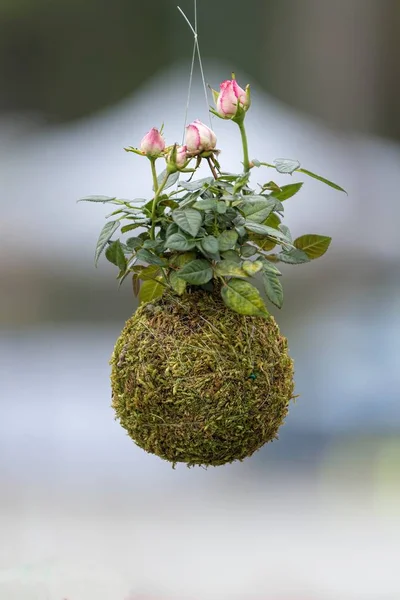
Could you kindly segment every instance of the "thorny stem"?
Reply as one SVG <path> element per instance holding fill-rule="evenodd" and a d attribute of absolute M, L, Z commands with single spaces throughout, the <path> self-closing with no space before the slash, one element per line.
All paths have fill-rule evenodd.
<path fill-rule="evenodd" d="M 248 144 L 246 132 L 243 120 L 239 122 L 237 122 L 240 130 L 242 142 L 243 152 L 243 160 L 244 170 L 247 174 L 250 170 L 250 166 L 248 148 Z"/>
<path fill-rule="evenodd" d="M 150 234 L 150 239 L 153 240 L 155 239 L 155 219 L 156 215 L 157 201 L 162 191 L 165 186 L 169 176 L 169 173 L 167 172 L 164 178 L 159 187 L 158 186 L 158 182 L 155 164 L 155 160 L 153 157 L 151 160 L 151 166 L 153 179 L 153 183 L 155 194 L 152 205 L 151 227 Z"/>

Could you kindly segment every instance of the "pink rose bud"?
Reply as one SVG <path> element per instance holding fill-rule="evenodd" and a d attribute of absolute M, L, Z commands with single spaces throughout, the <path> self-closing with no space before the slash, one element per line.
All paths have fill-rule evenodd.
<path fill-rule="evenodd" d="M 177 170 L 184 169 L 186 165 L 190 159 L 187 155 L 187 145 L 181 146 L 175 145 L 166 157 L 167 164 L 171 172 L 176 172 Z"/>
<path fill-rule="evenodd" d="M 188 146 L 184 145 L 182 146 L 178 146 L 176 150 L 176 154 L 175 163 L 178 168 L 184 168 L 188 159 L 187 154 L 187 147 Z"/>
<path fill-rule="evenodd" d="M 216 101 L 217 111 L 220 116 L 224 118 L 231 118 L 235 116 L 238 108 L 238 103 L 246 110 L 250 105 L 250 99 L 247 87 L 246 91 L 238 85 L 235 79 L 231 80 L 226 80 L 220 84 L 220 92 Z"/>
<path fill-rule="evenodd" d="M 165 147 L 165 141 L 161 134 L 156 128 L 152 128 L 143 138 L 141 142 L 140 149 L 146 156 L 155 158 L 160 155 L 164 151 Z"/>
<path fill-rule="evenodd" d="M 199 120 L 197 119 L 186 127 L 186 138 L 185 140 L 188 152 L 192 154 L 201 154 L 202 152 L 206 152 L 214 150 L 216 146 L 217 140 L 215 133 L 208 127 Z"/>

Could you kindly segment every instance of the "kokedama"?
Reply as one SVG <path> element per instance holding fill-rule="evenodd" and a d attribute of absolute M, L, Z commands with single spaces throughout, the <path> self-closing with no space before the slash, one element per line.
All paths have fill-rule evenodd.
<path fill-rule="evenodd" d="M 100 234 L 95 253 L 96 264 L 103 251 L 108 260 L 118 267 L 120 284 L 129 277 L 141 304 L 135 314 L 129 319 L 116 343 L 112 357 L 112 402 L 117 418 L 135 443 L 145 450 L 174 463 L 183 462 L 189 465 L 219 465 L 248 457 L 266 443 L 275 439 L 293 397 L 293 364 L 288 354 L 286 339 L 282 336 L 259 291 L 250 281 L 255 277 L 263 285 L 266 298 L 280 309 L 283 302 L 283 291 L 278 263 L 301 264 L 322 256 L 328 249 L 331 238 L 310 233 L 293 240 L 288 227 L 282 223 L 284 202 L 300 191 L 302 183 L 279 184 L 269 180 L 256 191 L 249 185 L 252 170 L 265 167 L 287 176 L 295 172 L 310 176 L 340 191 L 341 187 L 301 167 L 298 161 L 281 159 L 268 163 L 249 158 L 245 119 L 251 103 L 249 86 L 242 90 L 234 78 L 220 84 L 220 92 L 213 91 L 215 106 L 210 112 L 223 119 L 234 122 L 239 128 L 243 150 L 243 173 L 233 174 L 223 172 L 218 159 L 217 140 L 213 131 L 198 119 L 187 126 L 185 145 L 166 146 L 162 132 L 154 128 L 144 137 L 139 148 L 125 148 L 149 161 L 154 193 L 148 201 L 129 201 L 103 196 L 90 196 L 81 200 L 111 204 L 116 207 Z M 203 159 L 209 165 L 212 176 L 194 181 L 193 176 Z M 137 230 L 141 231 L 133 237 L 114 239 L 117 230 L 122 234 Z M 166 165 L 160 174 L 157 169 L 158 160 Z"/>

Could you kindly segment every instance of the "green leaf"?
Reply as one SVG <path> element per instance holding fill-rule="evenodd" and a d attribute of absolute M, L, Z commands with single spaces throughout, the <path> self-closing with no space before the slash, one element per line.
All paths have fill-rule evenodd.
<path fill-rule="evenodd" d="M 221 252 L 221 256 L 224 260 L 231 261 L 235 262 L 235 263 L 239 264 L 241 263 L 241 259 L 238 253 L 234 250 L 228 250 L 224 252 Z"/>
<path fill-rule="evenodd" d="M 78 202 L 92 202 L 103 203 L 103 204 L 107 203 L 120 204 L 119 202 L 114 202 L 117 200 L 116 197 L 110 197 L 102 195 L 92 195 L 94 196 L 89 196 L 79 199 Z"/>
<path fill-rule="evenodd" d="M 196 202 L 193 206 L 194 209 L 201 210 L 216 210 L 217 206 L 217 201 L 213 198 L 210 198 L 206 199 L 201 199 Z"/>
<path fill-rule="evenodd" d="M 281 224 L 279 227 L 280 231 L 285 235 L 290 242 L 292 242 L 292 237 L 291 233 L 289 229 L 286 225 Z"/>
<path fill-rule="evenodd" d="M 153 280 L 157 278 L 160 274 L 160 270 L 159 266 L 155 265 L 149 265 L 151 266 L 143 267 L 141 270 L 138 274 L 138 277 L 143 280 Z"/>
<path fill-rule="evenodd" d="M 278 230 L 263 224 L 260 224 L 246 221 L 245 226 L 246 229 L 259 235 L 267 235 L 272 237 L 283 242 L 290 243 L 290 241 L 282 232 Z"/>
<path fill-rule="evenodd" d="M 205 260 L 201 259 L 197 259 L 186 264 L 183 268 L 178 271 L 178 276 L 186 281 L 190 284 L 195 285 L 199 285 L 204 284 L 211 280 L 213 276 L 213 272 L 209 262 Z"/>
<path fill-rule="evenodd" d="M 277 267 L 266 259 L 266 258 L 263 257 L 259 259 L 263 264 L 263 269 L 264 271 L 268 271 L 276 275 L 277 276 L 281 276 L 281 273 Z"/>
<path fill-rule="evenodd" d="M 188 208 L 183 210 L 177 209 L 172 212 L 172 218 L 177 225 L 184 231 L 195 238 L 201 226 L 203 218 L 200 212 L 192 208 Z"/>
<path fill-rule="evenodd" d="M 218 253 L 219 249 L 218 239 L 211 235 L 208 235 L 202 239 L 200 243 L 201 247 L 206 253 L 214 255 Z"/>
<path fill-rule="evenodd" d="M 260 295 L 258 289 L 246 281 L 239 279 L 232 279 L 222 288 L 221 293 L 223 300 L 227 307 L 240 314 L 252 316 L 267 316 L 268 312 Z"/>
<path fill-rule="evenodd" d="M 173 266 L 178 267 L 182 267 L 189 262 L 190 262 L 196 258 L 196 252 L 183 252 L 185 253 L 177 254 L 171 257 L 170 264 Z"/>
<path fill-rule="evenodd" d="M 145 280 L 141 286 L 139 293 L 139 299 L 141 303 L 144 303 L 152 301 L 162 296 L 165 290 L 165 286 L 157 281 L 151 280 Z"/>
<path fill-rule="evenodd" d="M 248 258 L 252 256 L 258 252 L 258 249 L 254 246 L 250 244 L 245 244 L 240 247 L 241 256 L 243 257 Z"/>
<path fill-rule="evenodd" d="M 260 199 L 248 201 L 246 200 L 240 207 L 241 211 L 248 221 L 259 223 L 264 222 L 275 208 L 276 204 L 275 199 L 266 199 L 260 196 Z"/>
<path fill-rule="evenodd" d="M 307 175 L 322 182 L 327 185 L 339 191 L 343 192 L 347 194 L 346 190 L 329 180 L 312 172 L 302 168 L 298 168 L 297 171 Z"/>
<path fill-rule="evenodd" d="M 295 171 L 300 168 L 300 162 L 296 160 L 290 159 L 276 159 L 273 161 L 276 169 L 279 173 L 287 174 L 291 174 Z"/>
<path fill-rule="evenodd" d="M 137 273 L 134 273 L 132 278 L 133 292 L 135 297 L 137 297 L 140 291 L 140 282 Z"/>
<path fill-rule="evenodd" d="M 263 224 L 273 228 L 278 229 L 281 223 L 281 220 L 279 216 L 274 213 L 273 213 L 269 215 L 269 216 L 264 222 Z"/>
<path fill-rule="evenodd" d="M 295 183 L 282 186 L 279 191 L 274 191 L 271 195 L 280 201 L 286 200 L 290 198 L 300 191 L 303 185 L 303 181 L 298 183 Z"/>
<path fill-rule="evenodd" d="M 196 245 L 196 241 L 188 239 L 183 233 L 177 233 L 172 235 L 166 240 L 165 245 L 168 248 L 174 250 L 185 251 L 193 249 Z"/>
<path fill-rule="evenodd" d="M 181 187 L 188 191 L 196 191 L 201 189 L 202 188 L 212 184 L 215 181 L 213 177 L 208 177 L 206 178 L 200 179 L 193 182 L 180 182 L 179 187 Z"/>
<path fill-rule="evenodd" d="M 262 269 L 263 265 L 261 261 L 257 260 L 255 261 L 245 261 L 242 263 L 242 267 L 246 274 L 250 276 L 252 276 L 259 272 Z"/>
<path fill-rule="evenodd" d="M 179 277 L 177 273 L 178 272 L 172 271 L 169 276 L 169 281 L 172 288 L 178 295 L 182 295 L 185 291 L 187 286 L 187 282 Z"/>
<path fill-rule="evenodd" d="M 105 255 L 108 261 L 117 266 L 120 270 L 125 272 L 127 265 L 127 263 L 123 249 L 119 240 L 114 241 L 116 242 L 111 243 L 105 251 Z"/>
<path fill-rule="evenodd" d="M 148 250 L 144 248 L 138 250 L 137 254 L 137 258 L 152 265 L 166 266 L 168 262 L 164 259 L 159 257 L 152 253 Z"/>
<path fill-rule="evenodd" d="M 224 214 L 227 212 L 227 208 L 228 208 L 225 202 L 223 201 L 219 201 L 216 206 L 217 212 L 220 214 Z"/>
<path fill-rule="evenodd" d="M 217 263 L 215 268 L 215 272 L 217 276 L 228 276 L 243 277 L 247 277 L 246 272 L 241 268 L 240 264 L 230 260 L 224 260 Z"/>
<path fill-rule="evenodd" d="M 295 247 L 305 252 L 309 259 L 315 259 L 320 257 L 325 254 L 329 247 L 331 242 L 332 238 L 325 236 L 314 234 L 307 234 L 298 238 L 293 242 Z"/>
<path fill-rule="evenodd" d="M 276 274 L 269 270 L 264 269 L 263 272 L 262 277 L 265 291 L 268 298 L 273 304 L 279 308 L 281 308 L 283 304 L 283 288 L 281 282 Z"/>
<path fill-rule="evenodd" d="M 132 230 L 142 227 L 143 227 L 143 223 L 136 223 L 132 224 L 126 225 L 121 228 L 121 233 L 125 233 Z"/>
<path fill-rule="evenodd" d="M 170 174 L 164 187 L 163 186 L 163 191 L 171 187 L 178 181 L 180 175 L 179 171 L 172 174 Z M 157 181 L 158 182 L 158 186 L 160 186 L 164 180 L 168 170 L 164 169 L 158 176 Z M 155 191 L 154 189 L 153 187 L 153 191 Z"/>
<path fill-rule="evenodd" d="M 149 249 L 153 250 L 155 254 L 159 254 L 158 255 L 163 253 L 165 249 L 165 241 L 159 238 L 157 238 L 154 240 L 148 239 L 144 241 L 143 246 L 144 249 Z"/>
<path fill-rule="evenodd" d="M 289 264 L 300 264 L 305 263 L 310 261 L 306 253 L 302 250 L 294 248 L 289 251 L 280 252 L 277 256 L 277 259 L 282 262 Z"/>
<path fill-rule="evenodd" d="M 98 260 L 108 243 L 112 236 L 119 227 L 120 225 L 120 221 L 108 221 L 102 229 L 97 242 L 95 253 L 95 264 L 97 267 Z"/>
<path fill-rule="evenodd" d="M 166 230 L 166 239 L 167 239 L 174 234 L 179 232 L 179 228 L 176 224 L 176 223 L 173 222 L 169 224 Z"/>
<path fill-rule="evenodd" d="M 142 246 L 143 242 L 143 241 L 141 238 L 137 237 L 130 237 L 132 238 L 128 238 L 125 243 L 131 250 L 136 250 Z"/>
<path fill-rule="evenodd" d="M 224 230 L 218 238 L 219 250 L 222 251 L 226 251 L 235 247 L 238 237 L 238 233 L 233 230 Z"/>

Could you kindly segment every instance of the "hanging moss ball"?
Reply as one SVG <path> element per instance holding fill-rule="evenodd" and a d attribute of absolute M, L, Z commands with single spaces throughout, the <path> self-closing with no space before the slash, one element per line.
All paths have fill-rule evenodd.
<path fill-rule="evenodd" d="M 289 404 L 293 396 L 293 362 L 288 355 L 286 339 L 280 335 L 279 329 L 272 315 L 267 319 L 239 315 L 226 307 L 219 295 L 198 290 L 180 297 L 168 295 L 140 307 L 127 322 L 115 346 L 111 361 L 112 405 L 121 424 L 136 444 L 145 450 L 173 463 L 185 462 L 189 465 L 220 465 L 248 457 L 265 444 L 275 439 L 287 413 Z"/>

